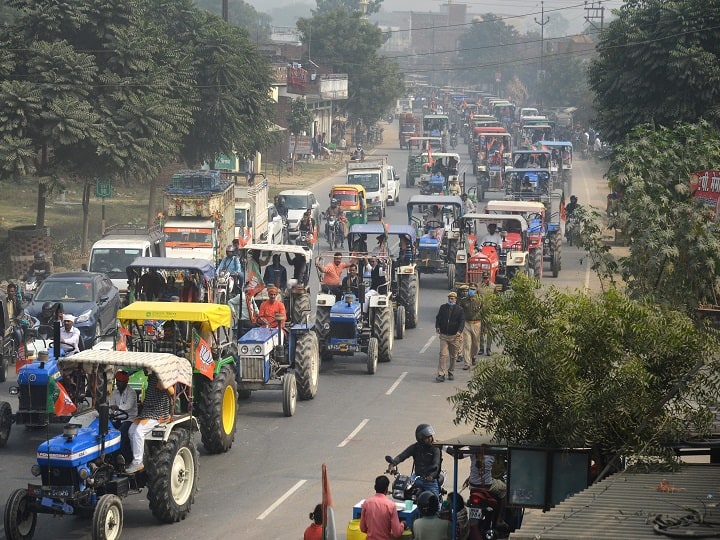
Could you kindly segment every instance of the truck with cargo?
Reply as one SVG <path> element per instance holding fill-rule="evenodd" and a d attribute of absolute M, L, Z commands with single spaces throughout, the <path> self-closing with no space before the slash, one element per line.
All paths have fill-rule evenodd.
<path fill-rule="evenodd" d="M 347 184 L 355 184 L 363 186 L 366 192 L 366 202 L 368 217 L 373 214 L 380 221 L 385 215 L 388 196 L 388 183 L 387 174 L 388 156 L 373 155 L 371 159 L 367 159 L 364 161 L 351 161 L 347 163 Z"/>
<path fill-rule="evenodd" d="M 235 210 L 234 183 L 222 179 L 219 171 L 195 170 L 182 170 L 174 174 L 170 185 L 165 188 L 163 193 L 165 215 L 163 229 L 166 239 L 166 251 L 168 257 L 194 258 L 207 260 L 215 264 L 224 256 L 225 247 L 231 244 L 234 236 Z"/>
<path fill-rule="evenodd" d="M 269 184 L 266 176 L 241 173 L 229 173 L 223 172 L 221 176 L 233 182 L 234 188 L 234 238 L 238 238 L 241 246 L 250 243 L 260 244 L 261 243 L 280 244 L 284 243 L 284 226 L 282 218 L 275 212 L 271 212 L 272 207 L 268 205 Z"/>
<path fill-rule="evenodd" d="M 138 257 L 166 257 L 165 236 L 160 225 L 153 225 L 149 227 L 131 224 L 118 224 L 106 228 L 101 239 L 94 243 L 91 249 L 87 269 L 91 272 L 99 272 L 104 273 L 109 277 L 120 292 L 123 301 L 127 293 L 127 279 L 126 268 Z"/>
<path fill-rule="evenodd" d="M 422 121 L 420 117 L 415 115 L 411 112 L 406 112 L 398 115 L 399 129 L 399 143 L 400 149 L 406 148 L 408 145 L 408 139 L 412 137 L 416 137 L 420 135 Z"/>

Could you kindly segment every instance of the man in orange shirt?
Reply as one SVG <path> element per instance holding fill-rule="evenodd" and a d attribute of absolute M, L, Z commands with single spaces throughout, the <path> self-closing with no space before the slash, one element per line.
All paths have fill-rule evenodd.
<path fill-rule="evenodd" d="M 272 286 L 267 289 L 269 298 L 260 304 L 258 322 L 263 326 L 274 328 L 283 327 L 286 320 L 286 311 L 283 302 L 277 300 L 277 296 L 279 291 L 277 287 Z M 279 320 L 275 316 L 279 314 L 283 317 Z"/>
<path fill-rule="evenodd" d="M 341 285 L 342 277 L 342 273 L 344 269 L 350 266 L 350 263 L 342 261 L 342 253 L 337 251 L 334 255 L 333 261 L 329 263 L 322 268 L 323 277 L 321 283 L 321 289 L 324 291 L 335 295 L 338 300 L 341 298 L 342 294 Z"/>

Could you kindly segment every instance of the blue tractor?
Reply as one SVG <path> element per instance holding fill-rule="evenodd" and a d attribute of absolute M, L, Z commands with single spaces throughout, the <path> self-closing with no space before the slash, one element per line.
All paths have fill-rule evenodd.
<path fill-rule="evenodd" d="M 37 481 L 12 492 L 5 506 L 4 517 L 5 534 L 8 540 L 26 540 L 33 537 L 37 522 L 37 514 L 49 514 L 55 516 L 73 515 L 92 518 L 92 538 L 114 540 L 120 537 L 123 526 L 123 498 L 146 489 L 151 512 L 160 522 L 171 523 L 184 519 L 189 513 L 197 491 L 198 455 L 193 433 L 198 431 L 197 419 L 193 417 L 188 406 L 192 401 L 192 368 L 186 359 L 169 354 L 86 350 L 75 355 L 73 359 L 87 371 L 94 371 L 107 365 L 155 373 L 163 388 L 173 388 L 175 396 L 168 421 L 158 424 L 145 438 L 144 469 L 135 473 L 125 473 L 126 460 L 121 451 L 121 432 L 112 425 L 127 418 L 124 412 L 111 414 L 106 402 L 76 415 L 64 426 L 63 433 L 40 443 L 37 452 L 37 463 L 30 468 Z"/>
<path fill-rule="evenodd" d="M 352 257 L 342 256 L 344 264 L 356 263 L 365 275 L 365 260 L 374 258 L 381 269 L 385 282 L 375 289 L 371 289 L 369 279 L 355 290 L 343 291 L 340 287 L 332 288 L 322 284 L 324 269 L 327 264 L 333 264 L 334 253 L 325 253 L 316 258 L 316 267 L 321 282 L 321 290 L 316 299 L 315 327 L 318 337 L 321 359 L 330 360 L 336 355 L 353 356 L 357 353 L 367 354 L 367 373 L 375 374 L 378 362 L 389 362 L 392 358 L 392 350 L 395 334 L 395 321 L 391 288 L 392 262 L 387 256 L 364 253 Z M 368 303 L 363 310 L 363 302 Z"/>

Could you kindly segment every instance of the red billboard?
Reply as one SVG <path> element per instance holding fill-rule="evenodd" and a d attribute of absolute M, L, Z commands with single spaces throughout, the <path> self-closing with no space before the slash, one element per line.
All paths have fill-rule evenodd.
<path fill-rule="evenodd" d="M 720 209 L 719 205 L 720 199 L 720 170 L 701 170 L 691 175 L 690 180 L 690 188 L 691 196 L 713 210 L 718 215 L 720 215 Z"/>

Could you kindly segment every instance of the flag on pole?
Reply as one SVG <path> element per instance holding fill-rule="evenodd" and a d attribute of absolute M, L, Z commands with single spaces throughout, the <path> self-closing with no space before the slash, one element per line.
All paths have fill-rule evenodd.
<path fill-rule="evenodd" d="M 47 413 L 53 413 L 57 416 L 66 416 L 70 415 L 77 410 L 77 408 L 62 384 L 52 377 L 48 377 L 47 396 Z"/>
<path fill-rule="evenodd" d="M 120 327 L 118 331 L 119 335 L 117 338 L 115 345 L 115 351 L 127 351 L 127 338 L 131 335 L 129 331 L 125 327 Z"/>
<path fill-rule="evenodd" d="M 334 512 L 331 492 L 330 490 L 329 481 L 326 464 L 322 463 L 322 498 L 323 520 L 323 540 L 337 540 Z"/>
<path fill-rule="evenodd" d="M 208 343 L 193 329 L 193 340 L 194 362 L 194 367 L 202 374 L 209 379 L 213 380 L 214 376 L 215 360 L 214 362 L 212 351 Z"/>
<path fill-rule="evenodd" d="M 428 163 L 430 167 L 432 167 L 434 163 L 434 159 L 432 156 L 432 150 L 431 145 L 429 139 L 426 143 L 426 149 L 428 156 Z"/>
<path fill-rule="evenodd" d="M 246 294 L 251 297 L 257 294 L 265 288 L 265 286 L 258 263 L 251 257 L 247 261 L 246 283 Z"/>

